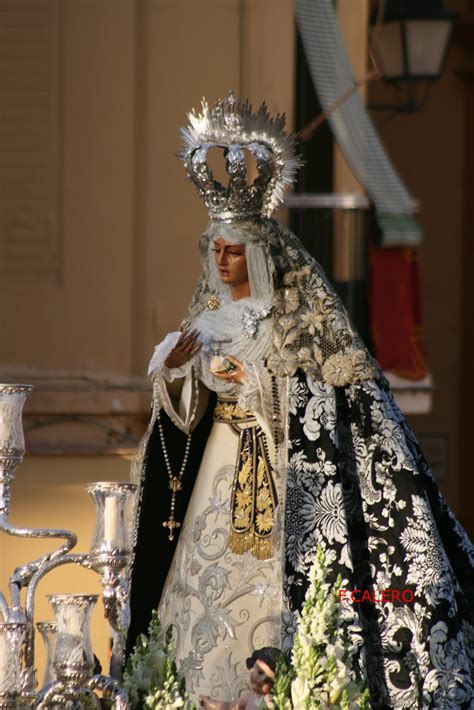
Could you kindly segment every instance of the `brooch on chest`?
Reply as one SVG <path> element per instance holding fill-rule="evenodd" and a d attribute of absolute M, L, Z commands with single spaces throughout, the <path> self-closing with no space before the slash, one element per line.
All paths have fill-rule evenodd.
<path fill-rule="evenodd" d="M 240 327 L 241 331 L 249 338 L 254 337 L 257 331 L 259 321 L 267 317 L 271 313 L 272 307 L 270 304 L 256 309 L 246 306 L 242 315 Z"/>

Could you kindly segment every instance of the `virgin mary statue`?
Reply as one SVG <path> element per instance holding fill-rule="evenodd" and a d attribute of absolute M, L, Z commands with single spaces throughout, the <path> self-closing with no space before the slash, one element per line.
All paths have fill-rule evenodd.
<path fill-rule="evenodd" d="M 210 213 L 210 222 L 199 243 L 203 271 L 181 328 L 157 346 L 149 367 L 153 380 L 153 403 L 150 423 L 133 467 L 141 492 L 136 523 L 135 551 L 131 574 L 130 649 L 139 633 L 146 631 L 154 607 L 164 626 L 173 626 L 177 663 L 194 702 L 202 694 L 225 700 L 236 699 L 248 681 L 245 660 L 257 647 L 276 646 L 289 653 L 317 545 L 323 546 L 335 581 L 339 574 L 358 600 L 367 591 L 370 602 L 354 605 L 347 631 L 356 651 L 359 672 L 367 678 L 373 708 L 472 708 L 471 672 L 474 654 L 473 546 L 440 495 L 415 438 L 392 397 L 384 377 L 350 323 L 346 311 L 319 266 L 290 231 L 270 217 L 298 168 L 294 136 L 284 133 L 284 116 L 270 117 L 264 104 L 257 113 L 231 95 L 211 108 L 204 102 L 202 114 L 189 113 L 190 125 L 182 130 L 182 160 Z M 225 188 L 215 180 L 206 160 L 212 147 L 222 148 L 230 181 Z M 254 157 L 257 178 L 247 181 L 246 153 Z"/>

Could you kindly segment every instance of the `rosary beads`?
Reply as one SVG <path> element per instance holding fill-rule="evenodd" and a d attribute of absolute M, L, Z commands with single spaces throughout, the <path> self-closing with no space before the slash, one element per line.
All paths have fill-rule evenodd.
<path fill-rule="evenodd" d="M 168 538 L 171 542 L 174 538 L 174 530 L 180 528 L 182 524 L 175 519 L 175 513 L 176 495 L 178 491 L 182 490 L 182 478 L 188 461 L 192 436 L 191 432 L 187 435 L 187 439 L 182 463 L 179 471 L 176 476 L 172 470 L 168 452 L 166 447 L 163 428 L 160 413 L 158 412 L 157 419 L 161 446 L 169 481 L 168 487 L 171 491 L 171 496 L 170 513 L 168 521 L 164 521 L 162 525 L 169 530 Z M 194 401 L 190 424 L 194 422 L 198 403 L 199 389 L 199 383 L 196 377 L 194 384 Z"/>
<path fill-rule="evenodd" d="M 272 420 L 274 441 L 276 447 L 280 442 L 280 428 L 279 430 L 280 411 L 278 385 L 276 376 L 272 374 L 271 379 L 272 407 Z"/>

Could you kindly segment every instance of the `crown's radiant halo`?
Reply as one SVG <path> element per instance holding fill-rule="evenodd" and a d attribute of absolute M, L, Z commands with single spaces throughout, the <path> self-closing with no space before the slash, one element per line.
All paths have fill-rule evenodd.
<path fill-rule="evenodd" d="M 228 221 L 268 218 L 283 200 L 284 192 L 294 181 L 297 169 L 303 163 L 295 151 L 295 135 L 285 133 L 285 114 L 278 114 L 274 119 L 270 117 L 265 102 L 254 114 L 248 102 L 243 103 L 230 91 L 226 98 L 219 100 L 211 109 L 204 98 L 202 102 L 202 113 L 188 112 L 189 125 L 180 129 L 183 145 L 177 155 L 183 160 L 189 178 L 193 181 L 206 205 L 212 220 Z M 223 148 L 229 180 L 227 188 L 215 180 L 207 161 L 208 150 L 214 147 Z M 247 169 L 245 161 L 245 150 L 249 151 L 255 159 L 258 175 L 251 185 L 247 181 Z"/>

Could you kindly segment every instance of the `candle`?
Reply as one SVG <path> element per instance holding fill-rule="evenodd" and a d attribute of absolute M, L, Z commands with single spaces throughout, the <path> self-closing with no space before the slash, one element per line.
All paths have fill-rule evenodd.
<path fill-rule="evenodd" d="M 120 501 L 117 495 L 112 494 L 105 498 L 104 519 L 104 542 L 113 544 L 116 543 L 117 534 L 119 529 L 120 517 Z"/>

